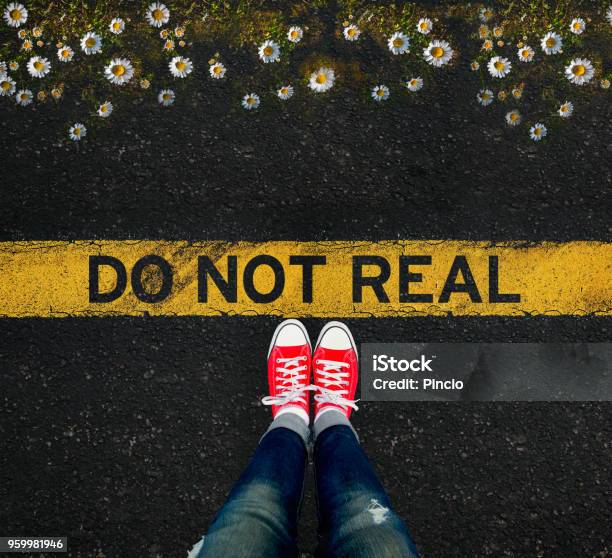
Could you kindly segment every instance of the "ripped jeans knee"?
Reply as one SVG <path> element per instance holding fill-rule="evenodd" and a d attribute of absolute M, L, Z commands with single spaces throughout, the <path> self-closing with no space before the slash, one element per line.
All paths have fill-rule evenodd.
<path fill-rule="evenodd" d="M 417 558 L 418 554 L 402 520 L 394 512 L 387 503 L 376 494 L 359 493 L 346 495 L 343 503 L 338 509 L 333 518 L 333 526 L 328 533 L 322 533 L 317 556 L 334 557 L 385 558 Z"/>

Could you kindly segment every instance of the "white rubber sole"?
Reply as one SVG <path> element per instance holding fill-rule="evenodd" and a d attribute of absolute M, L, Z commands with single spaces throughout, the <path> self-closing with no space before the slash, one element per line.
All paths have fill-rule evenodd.
<path fill-rule="evenodd" d="M 278 325 L 274 332 L 269 348 L 267 357 L 269 358 L 271 352 L 276 343 L 277 338 L 282 328 L 290 324 L 297 326 L 304 334 L 309 346 L 312 352 L 312 346 L 310 338 L 307 330 L 303 323 L 298 320 L 294 319 L 286 319 Z"/>
<path fill-rule="evenodd" d="M 354 339 L 350 330 L 347 325 L 341 322 L 337 321 L 332 321 L 325 324 L 320 333 L 317 339 L 315 347 L 315 352 L 324 334 L 330 329 L 336 327 L 342 329 L 348 336 L 350 340 L 352 348 L 354 349 L 358 361 L 359 359 L 359 354 Z"/>

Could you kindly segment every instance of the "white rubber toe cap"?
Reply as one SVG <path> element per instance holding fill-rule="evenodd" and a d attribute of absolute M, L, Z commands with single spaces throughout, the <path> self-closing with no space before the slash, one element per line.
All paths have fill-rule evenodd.
<path fill-rule="evenodd" d="M 296 324 L 287 324 L 279 331 L 275 345 L 280 346 L 294 346 L 303 345 L 308 343 L 307 339 L 302 330 Z"/>
<path fill-rule="evenodd" d="M 305 327 L 300 321 L 293 319 L 288 319 L 279 324 L 274 333 L 270 346 L 268 356 L 274 346 L 292 346 L 311 345 L 309 336 Z"/>
<path fill-rule="evenodd" d="M 326 349 L 337 350 L 345 350 L 352 349 L 356 350 L 355 343 L 347 326 L 340 322 L 329 322 L 322 330 L 316 345 Z"/>

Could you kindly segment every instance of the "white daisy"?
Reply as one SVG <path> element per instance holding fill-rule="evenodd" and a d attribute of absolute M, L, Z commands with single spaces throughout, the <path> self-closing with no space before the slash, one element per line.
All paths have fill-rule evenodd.
<path fill-rule="evenodd" d="M 548 32 L 541 40 L 541 48 L 547 55 L 551 55 L 559 53 L 562 51 L 563 44 L 562 37 L 558 34 L 554 32 Z"/>
<path fill-rule="evenodd" d="M 0 96 L 11 96 L 15 93 L 16 87 L 16 82 L 11 78 L 5 74 L 0 77 Z"/>
<path fill-rule="evenodd" d="M 170 13 L 167 7 L 163 3 L 159 3 L 155 2 L 155 3 L 150 4 L 145 15 L 147 20 L 150 25 L 156 28 L 160 28 L 168 22 L 170 18 Z"/>
<path fill-rule="evenodd" d="M 48 59 L 39 56 L 35 56 L 30 58 L 28 62 L 27 67 L 29 74 L 33 77 L 38 78 L 42 78 L 46 76 L 50 71 L 51 65 Z"/>
<path fill-rule="evenodd" d="M 424 83 L 422 78 L 420 77 L 414 77 L 412 78 L 406 82 L 407 89 L 412 92 L 416 92 L 423 88 L 423 83 Z"/>
<path fill-rule="evenodd" d="M 519 125 L 520 124 L 522 120 L 522 116 L 518 110 L 513 110 L 509 112 L 505 115 L 505 117 L 506 123 L 510 126 L 514 127 Z"/>
<path fill-rule="evenodd" d="M 17 92 L 15 96 L 16 103 L 21 106 L 27 106 L 32 103 L 33 95 L 30 89 L 22 89 Z"/>
<path fill-rule="evenodd" d="M 193 70 L 193 65 L 190 59 L 179 56 L 172 58 L 169 64 L 169 68 L 171 73 L 174 77 L 180 78 L 184 78 L 188 76 Z"/>
<path fill-rule="evenodd" d="M 499 56 L 494 56 L 489 62 L 487 66 L 489 73 L 494 77 L 498 78 L 502 78 L 506 76 L 510 72 L 512 65 L 510 61 L 506 58 Z"/>
<path fill-rule="evenodd" d="M 569 28 L 571 33 L 578 35 L 582 34 L 585 31 L 586 27 L 586 23 L 584 19 L 580 18 L 574 18 L 570 24 Z"/>
<path fill-rule="evenodd" d="M 479 16 L 480 20 L 484 23 L 488 22 L 494 15 L 494 11 L 492 8 L 486 7 L 482 7 L 479 11 Z"/>
<path fill-rule="evenodd" d="M 253 110 L 258 108 L 260 104 L 260 99 L 258 95 L 254 93 L 250 93 L 245 95 L 242 100 L 242 106 L 247 110 Z"/>
<path fill-rule="evenodd" d="M 579 58 L 571 60 L 569 65 L 565 69 L 565 73 L 568 80 L 575 85 L 583 85 L 589 82 L 594 77 L 595 70 L 590 60 L 586 59 Z"/>
<path fill-rule="evenodd" d="M 9 3 L 6 7 L 4 11 L 4 18 L 8 26 L 15 28 L 19 27 L 24 24 L 27 20 L 28 16 L 28 12 L 26 8 L 22 4 L 18 3 Z"/>
<path fill-rule="evenodd" d="M 280 100 L 287 100 L 292 97 L 294 93 L 294 88 L 290 85 L 286 85 L 281 87 L 277 90 L 277 94 Z"/>
<path fill-rule="evenodd" d="M 69 138 L 73 141 L 77 142 L 82 140 L 87 134 L 87 128 L 83 124 L 79 123 L 75 123 L 74 125 L 70 127 L 68 134 Z"/>
<path fill-rule="evenodd" d="M 477 97 L 478 101 L 481 105 L 486 107 L 492 103 L 494 99 L 494 95 L 492 90 L 488 89 L 483 89 L 479 91 Z"/>
<path fill-rule="evenodd" d="M 390 96 L 390 92 L 388 87 L 384 85 L 378 85 L 373 88 L 371 92 L 371 96 L 375 101 L 379 102 L 388 100 Z"/>
<path fill-rule="evenodd" d="M 359 39 L 361 32 L 360 28 L 356 24 L 352 24 L 345 27 L 343 31 L 343 35 L 346 40 L 352 42 L 356 41 Z"/>
<path fill-rule="evenodd" d="M 401 32 L 396 32 L 388 39 L 388 47 L 391 52 L 395 55 L 400 55 L 405 53 L 409 50 L 410 41 L 408 36 Z"/>
<path fill-rule="evenodd" d="M 81 42 L 81 47 L 85 54 L 89 55 L 93 55 L 101 52 L 102 48 L 102 40 L 100 36 L 93 32 L 88 32 L 82 37 Z"/>
<path fill-rule="evenodd" d="M 301 41 L 303 37 L 303 31 L 301 27 L 297 26 L 294 26 L 290 27 L 287 34 L 287 38 L 290 42 L 295 43 L 297 43 Z"/>
<path fill-rule="evenodd" d="M 221 62 L 217 62 L 209 66 L 209 71 L 212 78 L 217 79 L 221 79 L 225 76 L 227 69 Z"/>
<path fill-rule="evenodd" d="M 158 97 L 158 101 L 162 106 L 166 107 L 170 106 L 174 103 L 175 99 L 175 94 L 173 90 L 168 89 L 164 89 L 159 92 Z"/>
<path fill-rule="evenodd" d="M 606 13 L 606 18 L 608 22 L 608 23 L 612 25 L 612 5 L 610 5 L 607 10 Z"/>
<path fill-rule="evenodd" d="M 72 61 L 72 60 L 74 56 L 74 52 L 72 48 L 68 46 L 64 46 L 60 48 L 59 48 L 57 52 L 57 56 L 60 62 L 62 62 L 66 63 Z"/>
<path fill-rule="evenodd" d="M 610 85 L 610 80 L 606 78 L 605 78 L 600 81 L 600 87 L 603 89 L 609 89 L 611 84 Z"/>
<path fill-rule="evenodd" d="M 113 111 L 113 106 L 111 102 L 110 101 L 106 101 L 100 105 L 97 111 L 97 114 L 102 118 L 108 118 L 111 114 Z"/>
<path fill-rule="evenodd" d="M 260 46 L 258 51 L 259 57 L 264 63 L 277 62 L 280 58 L 280 46 L 273 41 L 267 40 Z"/>
<path fill-rule="evenodd" d="M 113 84 L 121 86 L 129 82 L 134 74 L 134 69 L 129 59 L 117 58 L 112 60 L 106 67 L 104 72 L 107 79 Z"/>
<path fill-rule="evenodd" d="M 18 70 L 20 66 L 18 62 L 14 60 L 9 63 L 9 69 L 12 71 L 16 71 Z"/>
<path fill-rule="evenodd" d="M 416 26 L 417 32 L 426 35 L 430 33 L 433 27 L 433 24 L 431 19 L 427 18 L 421 18 L 418 22 Z"/>
<path fill-rule="evenodd" d="M 517 53 L 518 57 L 521 62 L 529 62 L 533 61 L 535 54 L 534 49 L 527 45 L 519 48 Z"/>
<path fill-rule="evenodd" d="M 125 27 L 125 21 L 121 18 L 117 17 L 112 19 L 109 25 L 109 29 L 112 34 L 118 35 L 122 33 L 124 31 Z"/>
<path fill-rule="evenodd" d="M 547 128 L 543 124 L 538 122 L 533 125 L 530 129 L 530 136 L 532 140 L 537 141 L 541 141 L 547 134 Z"/>
<path fill-rule="evenodd" d="M 448 42 L 443 40 L 434 40 L 423 50 L 423 54 L 426 61 L 431 65 L 438 67 L 445 65 L 450 61 L 454 53 Z"/>
<path fill-rule="evenodd" d="M 565 101 L 560 107 L 558 110 L 558 114 L 563 118 L 568 118 L 573 114 L 574 108 L 573 103 L 569 101 Z"/>
<path fill-rule="evenodd" d="M 316 92 L 325 92 L 333 87 L 335 79 L 335 74 L 333 69 L 325 67 L 321 67 L 310 75 L 309 82 L 309 87 Z"/>
<path fill-rule="evenodd" d="M 478 61 L 472 61 L 470 65 L 470 69 L 473 71 L 478 71 L 480 67 L 480 65 Z"/>

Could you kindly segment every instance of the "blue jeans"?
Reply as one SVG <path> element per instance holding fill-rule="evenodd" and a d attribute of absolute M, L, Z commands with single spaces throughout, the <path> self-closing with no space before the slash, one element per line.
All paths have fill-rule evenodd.
<path fill-rule="evenodd" d="M 291 429 L 278 428 L 268 432 L 262 439 L 251 461 L 213 521 L 196 558 L 297 557 L 298 553 L 296 541 L 299 510 L 302 498 L 305 472 L 307 464 L 307 452 L 303 439 Z M 322 431 L 315 440 L 314 461 L 319 523 L 319 545 L 316 555 L 321 557 L 392 558 L 418 558 L 417 550 L 402 520 L 392 511 L 390 502 L 351 428 L 345 425 L 336 425 Z"/>

